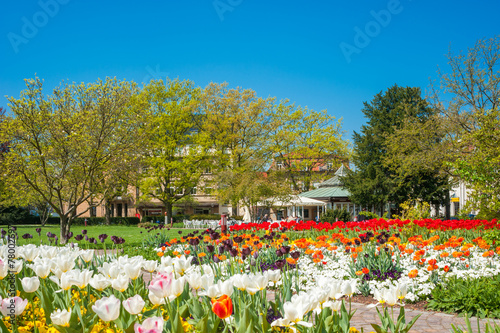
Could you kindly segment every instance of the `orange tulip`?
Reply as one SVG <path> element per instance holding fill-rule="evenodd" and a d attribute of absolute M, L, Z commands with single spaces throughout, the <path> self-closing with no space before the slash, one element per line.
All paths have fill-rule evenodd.
<path fill-rule="evenodd" d="M 371 271 L 369 269 L 365 267 L 365 268 L 362 269 L 362 273 L 365 274 L 367 274 Z"/>
<path fill-rule="evenodd" d="M 219 299 L 213 298 L 211 300 L 212 306 L 212 310 L 219 318 L 223 319 L 227 318 L 232 315 L 233 309 L 232 300 L 226 295 L 222 295 Z"/>

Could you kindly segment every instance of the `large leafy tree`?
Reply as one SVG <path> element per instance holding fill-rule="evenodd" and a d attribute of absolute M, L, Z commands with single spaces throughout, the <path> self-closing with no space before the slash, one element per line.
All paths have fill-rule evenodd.
<path fill-rule="evenodd" d="M 344 180 L 345 186 L 351 193 L 351 198 L 355 203 L 369 207 L 373 206 L 382 211 L 386 202 L 391 202 L 397 205 L 409 199 L 420 199 L 436 203 L 444 201 L 446 193 L 446 184 L 436 186 L 445 180 L 435 173 L 424 171 L 410 174 L 398 173 L 385 162 L 390 146 L 390 135 L 403 126 L 408 121 L 421 122 L 432 117 L 435 112 L 421 96 L 420 88 L 408 87 L 402 87 L 395 85 L 384 92 L 377 94 L 371 102 L 364 102 L 363 112 L 368 120 L 366 125 L 363 125 L 360 133 L 354 132 L 354 152 L 353 161 L 355 165 L 355 171 L 349 172 Z"/>
<path fill-rule="evenodd" d="M 13 97 L 9 99 L 12 116 L 1 123 L 1 131 L 11 144 L 2 165 L 12 175 L 8 179 L 9 190 L 19 198 L 25 197 L 24 191 L 35 194 L 49 205 L 60 217 L 61 242 L 66 243 L 72 220 L 86 211 L 77 211 L 78 206 L 93 197 L 103 199 L 107 190 L 103 185 L 123 164 L 127 164 L 135 158 L 138 149 L 137 140 L 143 120 L 135 99 L 138 91 L 135 85 L 128 82 L 109 79 L 88 84 L 63 84 L 54 90 L 52 95 L 44 95 L 42 80 L 35 78 L 26 81 L 26 88 L 18 99 Z"/>
<path fill-rule="evenodd" d="M 217 196 L 223 202 L 230 202 L 234 208 L 246 197 L 243 190 L 248 182 L 248 177 L 263 180 L 257 175 L 264 171 L 269 163 L 269 154 L 265 149 L 265 145 L 270 129 L 270 123 L 266 116 L 267 111 L 272 103 L 272 98 L 264 99 L 256 96 L 255 91 L 248 89 L 229 89 L 226 83 L 222 84 L 211 83 L 204 90 L 201 100 L 200 109 L 203 131 L 211 147 L 211 156 L 216 163 L 212 165 Z"/>
<path fill-rule="evenodd" d="M 166 206 L 167 220 L 171 218 L 174 204 L 191 194 L 191 190 L 196 187 L 210 160 L 208 145 L 197 124 L 199 106 L 200 90 L 190 81 L 169 80 L 165 83 L 161 80 L 153 80 L 143 89 L 142 98 L 148 111 L 146 150 L 142 164 L 142 178 L 140 182 L 140 187 L 145 200 L 155 199 L 160 201 Z"/>
<path fill-rule="evenodd" d="M 324 179 L 326 173 L 335 169 L 342 162 L 347 160 L 348 152 L 348 144 L 342 137 L 341 120 L 327 114 L 326 110 L 319 112 L 296 106 L 285 100 L 278 103 L 269 111 L 270 126 L 271 130 L 268 137 L 266 146 L 274 160 L 274 166 L 272 171 L 282 178 L 283 182 L 296 193 L 310 190 L 314 182 Z"/>
<path fill-rule="evenodd" d="M 494 193 L 498 188 L 495 181 L 497 167 L 494 162 L 495 158 L 497 116 L 497 112 L 500 101 L 500 37 L 477 41 L 475 45 L 466 51 L 455 54 L 450 51 L 448 57 L 449 71 L 440 73 L 441 80 L 439 88 L 433 84 L 429 100 L 437 112 L 430 118 L 417 121 L 411 119 L 406 121 L 390 138 L 388 162 L 398 166 L 398 173 L 410 173 L 420 170 L 438 173 L 455 183 L 459 180 L 463 181 L 471 190 L 468 210 L 481 210 L 485 217 L 498 216 L 495 212 L 500 201 Z"/>

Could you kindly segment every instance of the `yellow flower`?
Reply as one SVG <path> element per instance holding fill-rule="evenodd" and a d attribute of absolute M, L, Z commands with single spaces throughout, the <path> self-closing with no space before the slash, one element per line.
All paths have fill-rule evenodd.
<path fill-rule="evenodd" d="M 359 333 L 359 332 L 355 327 L 351 327 L 349 330 L 349 333 Z"/>

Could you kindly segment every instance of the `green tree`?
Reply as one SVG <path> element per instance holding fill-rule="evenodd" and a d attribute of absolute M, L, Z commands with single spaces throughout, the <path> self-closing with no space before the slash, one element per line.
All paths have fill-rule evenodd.
<path fill-rule="evenodd" d="M 483 111 L 479 110 L 475 113 L 478 129 L 462 137 L 461 143 L 463 153 L 461 158 L 452 163 L 455 170 L 462 180 L 466 182 L 471 190 L 470 199 L 467 204 L 467 210 L 480 210 L 479 216 L 486 219 L 500 218 L 500 112 L 497 108 L 493 110 Z"/>
<path fill-rule="evenodd" d="M 422 199 L 426 201 L 439 202 L 445 194 L 445 187 L 436 189 L 437 175 L 431 172 L 420 172 L 412 174 L 396 173 L 393 168 L 387 166 L 386 158 L 389 151 L 390 142 L 390 135 L 403 126 L 408 119 L 415 121 L 424 121 L 432 117 L 435 111 L 430 107 L 426 100 L 422 98 L 420 89 L 412 87 L 401 87 L 394 85 L 385 92 L 377 94 L 372 101 L 364 104 L 363 112 L 368 119 L 367 124 L 362 126 L 361 133 L 354 132 L 354 152 L 353 161 L 356 169 L 348 173 L 344 180 L 345 186 L 351 193 L 351 200 L 357 204 L 367 207 L 374 206 L 382 212 L 387 201 L 398 205 L 409 199 Z"/>
<path fill-rule="evenodd" d="M 226 83 L 222 84 L 212 83 L 205 88 L 202 96 L 200 108 L 203 131 L 212 148 L 211 153 L 212 159 L 217 162 L 212 164 L 216 186 L 216 193 L 220 201 L 231 203 L 232 207 L 237 207 L 241 200 L 245 198 L 244 194 L 241 190 L 244 186 L 247 178 L 257 177 L 257 173 L 265 171 L 269 158 L 265 149 L 265 144 L 270 130 L 269 121 L 266 117 L 266 110 L 271 106 L 272 98 L 264 99 L 256 96 L 255 92 L 250 89 L 229 89 Z"/>
<path fill-rule="evenodd" d="M 348 159 L 348 144 L 342 137 L 341 120 L 327 114 L 326 109 L 319 112 L 296 106 L 285 100 L 273 106 L 269 111 L 270 126 L 271 130 L 267 138 L 267 148 L 273 158 L 274 166 L 272 172 L 281 176 L 283 182 L 296 193 L 310 190 L 313 183 L 323 179 L 327 173 L 337 168 L 340 164 Z"/>
<path fill-rule="evenodd" d="M 489 169 L 486 162 L 482 168 L 478 164 L 489 160 L 494 155 L 495 135 L 486 135 L 484 128 L 495 129 L 495 114 L 500 102 L 500 35 L 495 38 L 480 40 L 465 52 L 455 54 L 450 51 L 447 57 L 449 66 L 449 72 L 439 72 L 441 80 L 439 87 L 431 86 L 430 100 L 433 108 L 438 112 L 427 119 L 409 119 L 388 138 L 388 155 L 385 163 L 392 165 L 394 170 L 401 175 L 424 171 L 434 173 L 454 184 L 460 180 L 465 182 L 472 189 L 470 207 L 477 210 L 480 206 L 487 216 L 494 216 L 496 196 L 487 194 L 492 194 L 493 187 L 486 188 L 485 181 L 489 180 L 493 186 L 494 169 Z M 478 141 L 479 136 L 485 141 Z M 447 207 L 450 200 L 446 200 Z"/>
<path fill-rule="evenodd" d="M 135 99 L 138 91 L 134 84 L 113 79 L 87 84 L 63 84 L 54 90 L 53 95 L 44 95 L 42 87 L 42 81 L 38 78 L 26 80 L 26 90 L 22 91 L 19 99 L 9 97 L 10 107 L 13 115 L 1 123 L 1 131 L 11 144 L 2 165 L 11 175 L 8 179 L 8 189 L 20 199 L 27 195 L 23 192 L 35 193 L 50 205 L 54 212 L 60 216 L 61 243 L 66 243 L 72 220 L 86 211 L 76 211 L 79 206 L 93 196 L 104 197 L 102 184 L 117 171 L 122 164 L 126 164 L 133 160 L 138 148 L 136 144 L 140 127 L 143 121 Z"/>
<path fill-rule="evenodd" d="M 209 148 L 204 136 L 196 125 L 199 114 L 199 106 L 200 90 L 190 81 L 169 80 L 165 83 L 161 80 L 149 82 L 142 92 L 142 98 L 145 102 L 148 113 L 146 151 L 142 164 L 142 176 L 140 182 L 141 191 L 145 200 L 157 199 L 165 205 L 168 220 L 172 218 L 173 205 L 184 197 L 189 196 L 193 188 L 197 186 L 203 173 L 209 165 Z"/>

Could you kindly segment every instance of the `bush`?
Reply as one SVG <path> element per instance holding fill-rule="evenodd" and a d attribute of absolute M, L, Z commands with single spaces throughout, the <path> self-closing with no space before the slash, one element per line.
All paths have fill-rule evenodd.
<path fill-rule="evenodd" d="M 466 313 L 471 316 L 500 318 L 500 275 L 494 277 L 484 277 L 473 279 L 471 278 L 465 279 L 453 277 L 446 280 L 441 284 L 437 285 L 432 291 L 432 298 L 427 307 L 433 310 L 451 313 Z"/>
<path fill-rule="evenodd" d="M 106 217 L 78 217 L 73 220 L 72 225 L 85 225 L 85 219 L 87 219 L 87 226 L 94 225 L 106 225 Z M 110 220 L 111 225 L 123 225 L 127 226 L 132 225 L 136 225 L 140 222 L 139 218 L 135 217 L 111 217 Z"/>
<path fill-rule="evenodd" d="M 165 216 L 161 216 L 155 215 L 157 216 L 144 216 L 141 218 L 141 222 L 149 222 L 154 221 L 152 222 L 160 221 L 160 223 L 164 223 L 165 219 Z M 179 214 L 173 216 L 173 223 L 176 223 L 183 222 L 183 220 L 188 218 L 188 215 L 185 215 Z M 166 224 L 170 224 L 169 220 Z"/>
<path fill-rule="evenodd" d="M 360 211 L 358 215 L 358 221 L 361 221 L 373 219 L 380 219 L 380 218 L 377 214 L 367 211 Z"/>
<path fill-rule="evenodd" d="M 150 222 L 142 222 L 137 225 L 140 228 L 148 228 L 153 227 L 157 224 Z"/>
<path fill-rule="evenodd" d="M 321 220 L 322 222 L 326 222 L 333 223 L 337 221 L 345 221 L 343 222 L 351 221 L 352 219 L 351 213 L 344 209 L 330 209 L 321 215 Z"/>
<path fill-rule="evenodd" d="M 218 214 L 194 214 L 189 217 L 190 220 L 220 220 L 221 218 L 222 217 Z"/>

